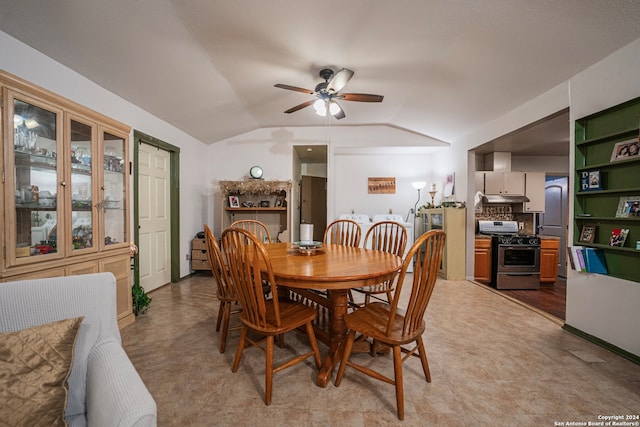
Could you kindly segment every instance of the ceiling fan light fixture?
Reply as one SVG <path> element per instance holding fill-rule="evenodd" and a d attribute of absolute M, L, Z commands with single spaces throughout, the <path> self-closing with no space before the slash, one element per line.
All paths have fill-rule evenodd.
<path fill-rule="evenodd" d="M 334 101 L 330 101 L 329 106 L 329 110 L 330 114 L 334 116 L 337 114 L 341 111 L 341 107 L 335 102 Z"/>
<path fill-rule="evenodd" d="M 313 106 L 317 115 L 322 116 L 326 116 L 327 110 L 327 106 L 325 101 L 321 99 L 317 99 L 313 104 Z"/>

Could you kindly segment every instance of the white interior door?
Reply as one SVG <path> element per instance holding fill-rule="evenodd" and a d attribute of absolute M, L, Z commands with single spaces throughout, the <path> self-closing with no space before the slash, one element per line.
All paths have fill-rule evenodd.
<path fill-rule="evenodd" d="M 566 250 L 567 244 L 566 240 L 568 207 L 568 177 L 558 177 L 546 181 L 545 188 L 545 212 L 540 215 L 540 227 L 539 231 L 541 235 L 560 236 L 560 246 L 558 275 L 566 277 Z"/>
<path fill-rule="evenodd" d="M 170 221 L 170 152 L 142 143 L 139 148 L 138 167 L 139 229 L 139 261 L 140 281 L 141 285 L 147 292 L 171 282 Z"/>

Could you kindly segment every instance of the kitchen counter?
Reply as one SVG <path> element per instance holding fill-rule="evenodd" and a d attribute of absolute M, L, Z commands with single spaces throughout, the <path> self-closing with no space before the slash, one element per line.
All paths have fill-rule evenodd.
<path fill-rule="evenodd" d="M 490 235 L 480 234 L 476 234 L 475 237 L 475 239 L 479 240 L 488 239 L 486 240 L 491 240 L 491 236 Z"/>

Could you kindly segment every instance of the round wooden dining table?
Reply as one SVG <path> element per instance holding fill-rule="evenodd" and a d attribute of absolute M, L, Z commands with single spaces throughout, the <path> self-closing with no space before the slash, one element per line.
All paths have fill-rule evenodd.
<path fill-rule="evenodd" d="M 278 285 L 284 286 L 296 290 L 327 290 L 327 306 L 329 310 L 329 351 L 325 357 L 317 378 L 317 385 L 323 387 L 328 384 L 335 366 L 341 359 L 342 350 L 348 332 L 344 320 L 348 307 L 348 293 L 349 289 L 376 284 L 392 278 L 397 274 L 402 264 L 402 259 L 396 255 L 381 251 L 330 244 L 324 246 L 311 254 L 302 253 L 291 243 L 274 243 L 265 245 L 271 262 L 274 276 Z"/>

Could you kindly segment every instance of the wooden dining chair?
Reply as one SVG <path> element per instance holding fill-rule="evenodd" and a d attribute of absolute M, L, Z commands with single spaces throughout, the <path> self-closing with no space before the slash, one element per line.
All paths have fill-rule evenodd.
<path fill-rule="evenodd" d="M 247 219 L 245 220 L 238 220 L 232 223 L 229 227 L 235 227 L 244 229 L 248 231 L 257 237 L 261 242 L 266 243 L 271 243 L 272 241 L 270 233 L 267 226 L 263 222 L 256 220 Z"/>
<path fill-rule="evenodd" d="M 400 257 L 403 257 L 407 242 L 408 236 L 406 229 L 402 224 L 394 221 L 382 221 L 374 224 L 367 232 L 364 239 L 364 248 L 382 251 L 394 254 Z M 354 290 L 365 294 L 365 305 L 369 304 L 372 295 L 386 294 L 387 301 L 391 303 L 394 281 L 395 280 L 391 279 L 377 284 L 355 289 Z"/>
<path fill-rule="evenodd" d="M 397 277 L 396 288 L 391 304 L 373 302 L 345 316 L 345 322 L 349 332 L 342 359 L 334 385 L 339 386 L 342 380 L 347 365 L 363 373 L 384 382 L 395 385 L 398 419 L 404 420 L 404 400 L 402 364 L 412 355 L 420 358 L 426 381 L 432 382 L 422 336 L 425 329 L 424 315 L 438 276 L 446 235 L 443 230 L 431 230 L 419 237 L 412 246 L 403 263 L 400 273 Z M 351 352 L 358 332 L 392 348 L 394 368 L 394 380 L 368 367 L 356 363 L 350 360 Z M 403 309 L 398 308 L 402 288 L 408 268 L 415 257 L 414 274 L 407 277 L 412 279 L 407 307 Z M 415 347 L 407 349 L 403 346 L 414 343 Z M 402 353 L 408 354 L 403 357 Z"/>
<path fill-rule="evenodd" d="M 216 327 L 217 332 L 222 327 L 219 350 L 221 354 L 225 352 L 227 336 L 229 330 L 233 330 L 240 329 L 241 326 L 229 328 L 230 318 L 231 314 L 238 314 L 241 310 L 237 294 L 231 282 L 226 264 L 223 257 L 216 239 L 209 227 L 205 223 L 204 227 L 206 244 L 208 249 L 207 254 L 213 275 L 217 284 L 217 298 L 219 301 L 219 306 Z M 237 305 L 236 310 L 232 309 L 233 305 Z"/>
<path fill-rule="evenodd" d="M 325 230 L 323 241 L 326 244 L 335 244 L 356 247 L 360 246 L 361 236 L 361 227 L 357 222 L 349 219 L 338 219 L 328 225 Z"/>
<path fill-rule="evenodd" d="M 266 299 L 263 289 L 263 276 L 271 286 L 271 295 L 278 295 L 277 287 L 269 257 L 262 242 L 255 236 L 246 230 L 234 227 L 226 229 L 222 235 L 222 247 L 227 259 L 231 279 L 236 288 L 242 308 L 240 319 L 243 325 L 239 342 L 231 372 L 237 372 L 246 344 L 260 348 L 266 355 L 265 404 L 271 404 L 273 374 L 305 360 L 310 356 L 314 356 L 316 367 L 320 368 L 321 364 L 320 353 L 312 325 L 312 321 L 316 318 L 316 310 L 297 302 L 276 298 Z M 304 326 L 306 330 L 312 351 L 297 356 L 277 366 L 273 366 L 275 337 Z M 250 330 L 264 337 L 259 340 L 255 340 L 247 336 Z M 266 347 L 261 346 L 266 340 Z"/>

